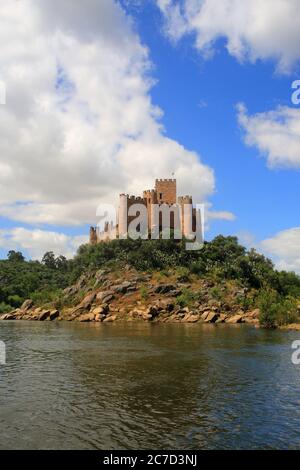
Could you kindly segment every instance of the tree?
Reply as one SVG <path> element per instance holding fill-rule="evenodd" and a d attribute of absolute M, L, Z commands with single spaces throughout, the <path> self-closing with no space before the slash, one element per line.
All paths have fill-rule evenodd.
<path fill-rule="evenodd" d="M 25 260 L 25 259 L 22 253 L 18 251 L 10 250 L 7 255 L 8 260 L 12 262 L 24 262 Z"/>
<path fill-rule="evenodd" d="M 54 253 L 51 251 L 45 253 L 42 259 L 42 263 L 47 267 L 53 269 L 57 268 L 56 267 L 56 262 Z"/>
<path fill-rule="evenodd" d="M 66 257 L 62 255 L 61 255 L 57 257 L 55 261 L 56 268 L 61 271 L 67 271 L 68 266 L 68 262 Z"/>

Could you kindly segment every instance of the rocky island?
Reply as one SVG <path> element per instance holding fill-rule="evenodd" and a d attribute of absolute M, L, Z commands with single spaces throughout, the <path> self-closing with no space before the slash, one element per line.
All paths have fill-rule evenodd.
<path fill-rule="evenodd" d="M 14 308 L 7 306 L 0 319 L 7 320 L 102 322 L 132 321 L 190 323 L 246 323 L 254 326 L 294 328 L 299 328 L 299 318 L 300 278 L 294 273 L 276 271 L 271 261 L 253 250 L 248 251 L 238 243 L 237 238 L 220 236 L 205 244 L 203 249 L 196 253 L 186 251 L 180 243 L 170 240 L 145 241 L 118 240 L 96 245 L 83 245 L 74 260 L 63 260 L 48 252 L 41 263 L 12 259 L 2 261 L 2 291 L 6 281 L 12 283 L 11 270 L 28 275 L 28 269 L 39 274 L 35 290 L 25 298 L 9 296 L 10 301 L 19 302 Z"/>

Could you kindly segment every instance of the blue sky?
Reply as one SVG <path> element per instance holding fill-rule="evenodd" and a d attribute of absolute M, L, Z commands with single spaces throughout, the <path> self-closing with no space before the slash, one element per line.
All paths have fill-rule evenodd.
<path fill-rule="evenodd" d="M 54 12 L 48 0 L 42 6 L 33 0 L 26 0 L 13 19 L 15 36 L 11 36 L 7 22 L 9 8 L 13 9 L 13 0 L 8 0 L 0 9 L 8 44 L 24 41 L 21 18 L 24 14 L 31 28 L 42 37 L 41 46 L 28 58 L 26 52 L 14 54 L 13 46 L 6 62 L 0 60 L 0 76 L 7 86 L 7 104 L 0 109 L 4 129 L 0 135 L 4 151 L 8 143 L 16 150 L 1 164 L 8 175 L 2 183 L 2 199 L 0 203 L 0 255 L 4 257 L 9 248 L 21 249 L 28 256 L 39 257 L 46 248 L 71 255 L 88 231 L 97 202 L 110 201 L 124 190 L 134 193 L 156 177 L 170 177 L 174 166 L 175 175 L 182 175 L 183 187 L 208 203 L 212 215 L 205 238 L 210 239 L 217 234 L 234 235 L 272 257 L 280 268 L 300 270 L 300 235 L 297 206 L 300 195 L 299 175 L 300 161 L 300 107 L 291 102 L 291 82 L 300 78 L 299 51 L 295 44 L 300 26 L 300 19 L 294 18 L 295 0 L 287 0 L 287 10 L 280 12 L 281 0 L 263 0 L 260 11 L 247 0 L 239 7 L 231 0 L 224 0 L 228 18 L 222 18 L 222 8 L 218 2 L 205 0 L 156 0 L 134 1 L 90 0 L 75 11 L 69 0 L 63 0 L 59 10 Z M 252 15 L 254 24 L 243 27 L 244 20 Z M 31 59 L 35 65 L 36 75 L 30 75 Z M 30 184 L 26 184 L 31 167 L 37 176 L 29 176 Z M 241 24 L 231 29 L 233 18 Z M 153 157 L 153 168 L 144 164 Z M 239 112 L 237 106 L 242 102 L 246 108 Z M 72 49 L 70 38 L 76 42 L 76 51 Z M 20 190 L 12 192 L 13 180 Z M 34 7 L 39 22 L 30 13 Z M 13 127 L 17 121 L 18 129 L 14 137 Z M 188 171 L 191 167 L 190 189 Z M 17 104 L 11 96 L 19 97 Z"/>
<path fill-rule="evenodd" d="M 218 233 L 233 234 L 249 230 L 258 240 L 266 238 L 297 223 L 297 202 L 300 198 L 299 170 L 279 169 L 269 170 L 258 149 L 247 147 L 243 140 L 243 133 L 238 124 L 236 106 L 240 102 L 244 102 L 251 114 L 267 111 L 279 105 L 291 105 L 291 83 L 300 76 L 297 70 L 288 75 L 275 73 L 276 61 L 258 62 L 254 64 L 240 63 L 225 50 L 223 40 L 218 41 L 215 47 L 217 51 L 213 60 L 204 60 L 195 48 L 193 34 L 174 45 L 162 34 L 162 19 L 160 13 L 152 2 L 146 2 L 145 7 L 128 9 L 134 15 L 136 27 L 143 41 L 150 49 L 151 59 L 154 65 L 154 75 L 157 79 L 157 85 L 151 90 L 152 101 L 164 110 L 163 122 L 167 134 L 188 148 L 202 155 L 204 161 L 214 168 L 216 179 L 216 192 L 210 199 L 216 209 L 221 210 L 225 208 L 237 215 L 234 222 L 215 221 L 206 236 L 211 237 Z"/>

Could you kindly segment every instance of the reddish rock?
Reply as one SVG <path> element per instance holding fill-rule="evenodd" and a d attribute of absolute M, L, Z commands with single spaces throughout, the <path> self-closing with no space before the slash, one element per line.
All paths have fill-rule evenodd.
<path fill-rule="evenodd" d="M 244 320 L 243 319 L 242 315 L 235 315 L 226 319 L 226 323 L 235 324 L 240 323 Z"/>
<path fill-rule="evenodd" d="M 30 299 L 28 299 L 24 301 L 20 309 L 25 312 L 30 309 L 33 305 L 33 301 Z"/>
<path fill-rule="evenodd" d="M 79 322 L 89 322 L 94 321 L 95 317 L 96 316 L 92 313 L 86 313 L 88 314 L 84 314 L 79 317 Z"/>
<path fill-rule="evenodd" d="M 204 321 L 207 323 L 215 323 L 217 320 L 219 316 L 216 312 L 209 312 Z"/>
<path fill-rule="evenodd" d="M 85 309 L 86 309 L 90 308 L 91 304 L 92 304 L 96 297 L 96 295 L 95 293 L 91 293 L 84 298 L 80 304 L 80 308 L 81 307 Z"/>
<path fill-rule="evenodd" d="M 50 310 L 45 310 L 47 311 L 43 311 L 39 316 L 38 319 L 39 321 L 43 321 L 47 320 L 50 316 Z"/>

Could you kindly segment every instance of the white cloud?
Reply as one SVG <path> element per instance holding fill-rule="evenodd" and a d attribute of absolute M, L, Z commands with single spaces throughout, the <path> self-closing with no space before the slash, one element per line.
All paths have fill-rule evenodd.
<path fill-rule="evenodd" d="M 5 82 L 7 92 L 6 105 L 0 107 L 0 215 L 26 223 L 70 224 L 95 223 L 96 206 L 101 202 L 113 202 L 119 192 L 137 193 L 152 186 L 155 177 L 170 177 L 174 171 L 183 194 L 192 193 L 198 202 L 205 200 L 214 190 L 215 184 L 213 170 L 202 163 L 198 155 L 187 150 L 175 141 L 166 137 L 160 121 L 163 112 L 152 104 L 149 92 L 153 84 L 147 48 L 142 44 L 131 23 L 119 4 L 111 0 L 88 0 L 84 1 L 64 0 L 57 2 L 50 0 L 2 0 L 0 6 L 0 78 Z"/>
<path fill-rule="evenodd" d="M 207 211 L 207 218 L 211 220 L 217 219 L 222 220 L 229 221 L 233 221 L 237 218 L 236 217 L 232 212 L 226 211 L 209 211 L 211 210 Z"/>
<path fill-rule="evenodd" d="M 88 242 L 88 237 L 84 236 L 69 236 L 65 234 L 52 231 L 38 230 L 40 229 L 30 230 L 21 227 L 17 227 L 9 230 L 0 230 L 0 246 L 8 250 L 11 249 L 24 251 L 25 249 L 32 259 L 41 259 L 44 254 L 48 251 L 52 251 L 57 255 L 63 255 L 69 258 L 73 256 L 81 244 Z"/>
<path fill-rule="evenodd" d="M 292 108 L 284 106 L 280 106 L 275 110 L 264 112 L 249 116 L 246 109 L 243 105 L 239 105 L 238 110 L 238 117 L 240 125 L 245 132 L 245 141 L 248 146 L 256 146 L 263 155 L 266 155 L 268 164 L 271 168 L 276 167 L 283 167 L 300 168 L 300 109 Z"/>
<path fill-rule="evenodd" d="M 263 240 L 260 244 L 260 248 L 268 255 L 272 257 L 275 262 L 277 269 L 282 270 L 294 271 L 300 273 L 300 227 L 296 227 L 282 231 L 278 233 L 272 237 L 268 239 Z"/>
<path fill-rule="evenodd" d="M 221 38 L 225 39 L 228 52 L 240 61 L 248 60 L 252 62 L 257 60 L 276 59 L 278 66 L 278 70 L 282 72 L 289 72 L 293 66 L 300 58 L 299 44 L 300 40 L 299 0 L 179 0 L 156 0 L 158 6 L 166 19 L 165 29 L 172 40 L 177 40 L 186 34 L 195 33 L 195 47 L 205 55 L 211 55 L 216 45 L 216 41 Z"/>

